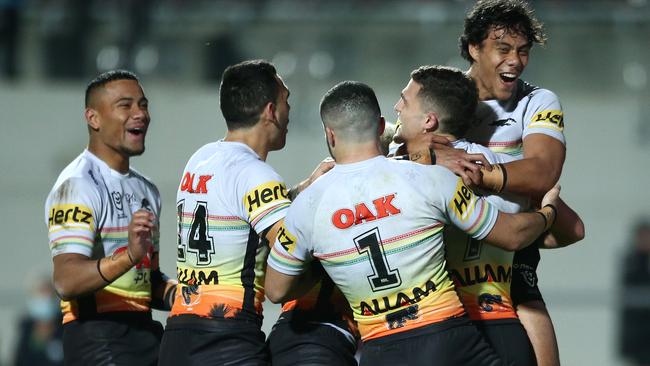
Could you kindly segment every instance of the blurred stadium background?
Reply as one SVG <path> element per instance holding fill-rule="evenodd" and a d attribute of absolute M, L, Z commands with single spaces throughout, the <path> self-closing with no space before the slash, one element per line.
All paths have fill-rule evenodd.
<path fill-rule="evenodd" d="M 82 151 L 88 139 L 82 110 L 85 83 L 100 71 L 120 67 L 133 70 L 140 76 L 150 103 L 152 120 L 144 156 L 133 159 L 131 164 L 158 184 L 163 198 L 161 264 L 166 274 L 175 274 L 175 193 L 181 171 L 189 155 L 204 143 L 223 137 L 225 128 L 218 106 L 218 80 L 225 66 L 247 58 L 264 58 L 274 62 L 290 89 L 291 110 L 287 148 L 270 154 L 269 161 L 291 185 L 306 176 L 327 153 L 318 116 L 318 102 L 323 93 L 338 81 L 349 79 L 364 81 L 376 90 L 386 119 L 395 121 L 393 106 L 412 69 L 424 64 L 447 64 L 465 69 L 468 65 L 460 58 L 457 45 L 464 14 L 474 1 L 363 0 L 347 1 L 249 0 L 227 1 L 135 0 L 0 0 L 3 14 L 15 14 L 16 24 L 4 20 L 0 50 L 4 74 L 0 78 L 0 160 L 2 168 L 0 229 L 4 237 L 0 259 L 0 363 L 8 364 L 13 357 L 17 319 L 24 313 L 32 282 L 41 274 L 49 275 L 51 270 L 43 208 L 44 200 L 60 170 Z M 621 260 L 634 221 L 650 214 L 649 198 L 650 117 L 650 5 L 647 0 L 595 1 L 532 0 L 536 13 L 546 24 L 549 41 L 545 48 L 535 47 L 523 79 L 557 92 L 564 107 L 568 153 L 561 180 L 563 197 L 582 215 L 588 232 L 585 240 L 570 248 L 542 252 L 540 283 L 556 327 L 563 365 L 626 365 L 616 352 L 622 296 L 620 285 Z M 265 324 L 267 331 L 277 317 L 277 307 L 268 307 Z M 165 313 L 155 315 L 164 322 Z"/>

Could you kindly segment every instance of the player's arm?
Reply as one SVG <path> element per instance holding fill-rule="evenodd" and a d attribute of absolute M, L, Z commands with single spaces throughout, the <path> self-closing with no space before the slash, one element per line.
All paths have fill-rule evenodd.
<path fill-rule="evenodd" d="M 53 257 L 53 282 L 58 295 L 64 300 L 70 300 L 86 294 L 91 293 L 106 286 L 114 281 L 143 259 L 151 243 L 151 233 L 154 227 L 154 216 L 151 212 L 144 210 L 139 210 L 133 216 L 128 228 L 128 245 L 127 249 L 111 256 L 98 259 L 91 259 L 81 254 L 73 253 L 63 253 Z"/>
<path fill-rule="evenodd" d="M 266 245 L 272 246 L 275 242 L 278 235 L 278 234 L 283 226 L 284 222 L 284 219 L 281 219 L 265 230 L 263 232 L 261 236 L 262 238 L 262 243 Z"/>
<path fill-rule="evenodd" d="M 524 159 L 508 163 L 504 165 L 508 179 L 503 189 L 510 192 L 521 194 L 526 194 L 538 199 L 541 197 L 558 182 L 565 159 L 566 148 L 562 142 L 552 137 L 542 134 L 537 133 L 526 136 L 523 141 Z"/>
<path fill-rule="evenodd" d="M 549 314 L 543 301 L 539 300 L 533 300 L 517 305 L 516 311 L 519 318 L 527 333 L 533 347 L 538 366 L 560 366 L 559 351 L 555 331 Z"/>
<path fill-rule="evenodd" d="M 486 166 L 490 170 L 490 165 L 483 154 L 469 154 L 465 151 L 461 149 L 456 149 L 451 146 L 449 141 L 446 137 L 433 134 L 421 134 L 418 138 L 406 142 L 401 150 L 398 150 L 397 155 L 407 154 L 410 156 L 422 156 L 426 159 L 422 161 L 414 161 L 428 165 L 433 164 L 443 166 L 450 170 L 455 174 L 461 177 L 466 185 L 471 186 L 478 185 L 482 179 L 481 167 Z"/>
<path fill-rule="evenodd" d="M 327 157 L 319 163 L 310 176 L 295 186 L 289 189 L 288 193 L 289 199 L 293 201 L 297 195 L 305 189 L 318 178 L 330 170 L 335 166 L 335 162 L 331 157 Z M 273 241 L 270 242 L 273 243 Z"/>
<path fill-rule="evenodd" d="M 313 270 L 308 270 L 298 275 L 290 275 L 284 274 L 274 269 L 270 266 L 267 266 L 265 282 L 265 289 L 267 298 L 273 303 L 282 303 L 302 297 L 304 295 L 313 288 L 321 277 L 315 274 Z"/>
<path fill-rule="evenodd" d="M 585 235 L 585 228 L 582 220 L 577 213 L 560 198 L 557 203 L 557 214 L 556 221 L 550 231 L 546 234 L 544 239 L 540 248 L 549 249 L 564 247 L 574 243 L 583 239 Z"/>
<path fill-rule="evenodd" d="M 291 275 L 282 273 L 274 269 L 269 264 L 267 267 L 265 281 L 265 292 L 270 301 L 274 303 L 281 303 L 298 298 L 307 293 L 317 282 L 320 277 L 313 274 L 313 271 L 309 270 L 299 274 L 295 274 Z M 295 238 L 287 236 L 284 226 L 284 219 L 277 222 L 269 229 L 264 234 L 265 240 L 269 243 L 277 244 L 285 240 L 290 240 L 295 241 Z"/>
<path fill-rule="evenodd" d="M 543 206 L 539 211 L 510 214 L 499 212 L 495 225 L 487 235 L 484 240 L 490 244 L 509 251 L 514 251 L 522 249 L 529 245 L 544 232 L 550 229 L 557 220 L 556 208 L 559 198 L 559 186 L 556 186 L 545 195 L 541 205 Z"/>
<path fill-rule="evenodd" d="M 155 309 L 167 311 L 171 310 L 176 294 L 177 285 L 177 281 L 168 277 L 160 270 L 159 261 L 159 256 L 157 252 L 154 252 L 151 261 L 151 280 L 152 296 L 151 307 Z"/>

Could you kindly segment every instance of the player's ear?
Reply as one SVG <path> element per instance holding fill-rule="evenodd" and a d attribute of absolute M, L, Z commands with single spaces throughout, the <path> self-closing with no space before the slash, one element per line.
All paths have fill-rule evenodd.
<path fill-rule="evenodd" d="M 333 131 L 333 130 L 328 127 L 324 127 L 325 130 L 326 140 L 329 146 L 333 148 L 335 147 L 335 135 Z"/>
<path fill-rule="evenodd" d="M 85 113 L 84 113 L 88 126 L 92 129 L 96 131 L 100 129 L 99 128 L 101 124 L 100 118 L 98 112 L 94 109 L 89 107 L 85 109 Z"/>
<path fill-rule="evenodd" d="M 433 112 L 428 112 L 426 114 L 424 126 L 424 132 L 432 132 L 438 129 L 439 125 L 439 122 L 437 114 Z"/>
<path fill-rule="evenodd" d="M 380 120 L 378 126 L 378 134 L 379 136 L 383 135 L 384 131 L 385 131 L 386 123 L 384 116 L 380 116 Z"/>
<path fill-rule="evenodd" d="M 275 121 L 275 117 L 276 107 L 274 103 L 272 102 L 268 102 L 264 107 L 264 108 L 261 115 L 263 121 Z"/>
<path fill-rule="evenodd" d="M 470 44 L 472 43 L 468 44 L 468 48 L 469 54 L 473 60 L 477 60 L 479 57 L 479 53 L 481 45 L 479 44 Z"/>

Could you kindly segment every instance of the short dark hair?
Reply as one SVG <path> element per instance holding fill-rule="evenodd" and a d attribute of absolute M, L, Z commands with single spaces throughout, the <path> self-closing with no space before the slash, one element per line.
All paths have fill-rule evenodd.
<path fill-rule="evenodd" d="M 118 80 L 133 80 L 139 82 L 138 78 L 133 72 L 125 70 L 113 70 L 102 73 L 89 82 L 86 88 L 85 95 L 85 106 L 89 108 L 91 101 L 92 97 L 96 90 L 100 88 L 105 86 L 107 83 Z"/>
<path fill-rule="evenodd" d="M 250 127 L 256 124 L 264 108 L 269 102 L 276 103 L 279 96 L 280 85 L 277 79 L 277 72 L 274 66 L 265 60 L 249 60 L 227 67 L 223 74 L 220 89 L 220 107 L 228 128 L 232 130 Z"/>
<path fill-rule="evenodd" d="M 475 82 L 459 69 L 441 66 L 423 66 L 411 72 L 411 78 L 422 87 L 417 94 L 422 104 L 423 111 L 428 112 L 434 111 L 438 114 L 440 132 L 447 133 L 462 139 L 474 120 L 478 101 L 478 93 Z"/>
<path fill-rule="evenodd" d="M 340 138 L 344 140 L 365 140 L 374 138 L 378 138 L 376 127 L 381 117 L 380 107 L 373 89 L 367 85 L 363 83 L 355 81 L 343 81 L 330 89 L 323 97 L 320 104 L 320 114 L 324 125 L 333 129 L 341 133 Z"/>
<path fill-rule="evenodd" d="M 470 10 L 467 15 L 464 22 L 464 32 L 460 38 L 460 44 L 461 56 L 471 63 L 475 62 L 469 53 L 469 45 L 480 45 L 483 40 L 486 39 L 489 33 L 493 28 L 500 29 L 504 29 L 510 33 L 519 33 L 525 36 L 532 46 L 533 43 L 545 44 L 546 40 L 543 24 L 534 15 L 534 13 L 527 2 L 520 0 L 479 0 Z"/>

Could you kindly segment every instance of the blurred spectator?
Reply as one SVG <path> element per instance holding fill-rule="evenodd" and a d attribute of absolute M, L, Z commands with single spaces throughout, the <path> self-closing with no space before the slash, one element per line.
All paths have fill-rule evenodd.
<path fill-rule="evenodd" d="M 63 365 L 62 330 L 62 321 L 57 299 L 49 278 L 40 278 L 26 304 L 26 313 L 20 321 L 18 331 L 18 342 L 14 356 L 14 366 L 48 366 Z"/>
<path fill-rule="evenodd" d="M 645 220 L 638 223 L 633 231 L 632 244 L 624 259 L 623 266 L 623 298 L 622 319 L 620 337 L 620 350 L 623 357 L 634 365 L 650 365 L 650 348 L 647 343 L 650 338 L 650 221 Z"/>

